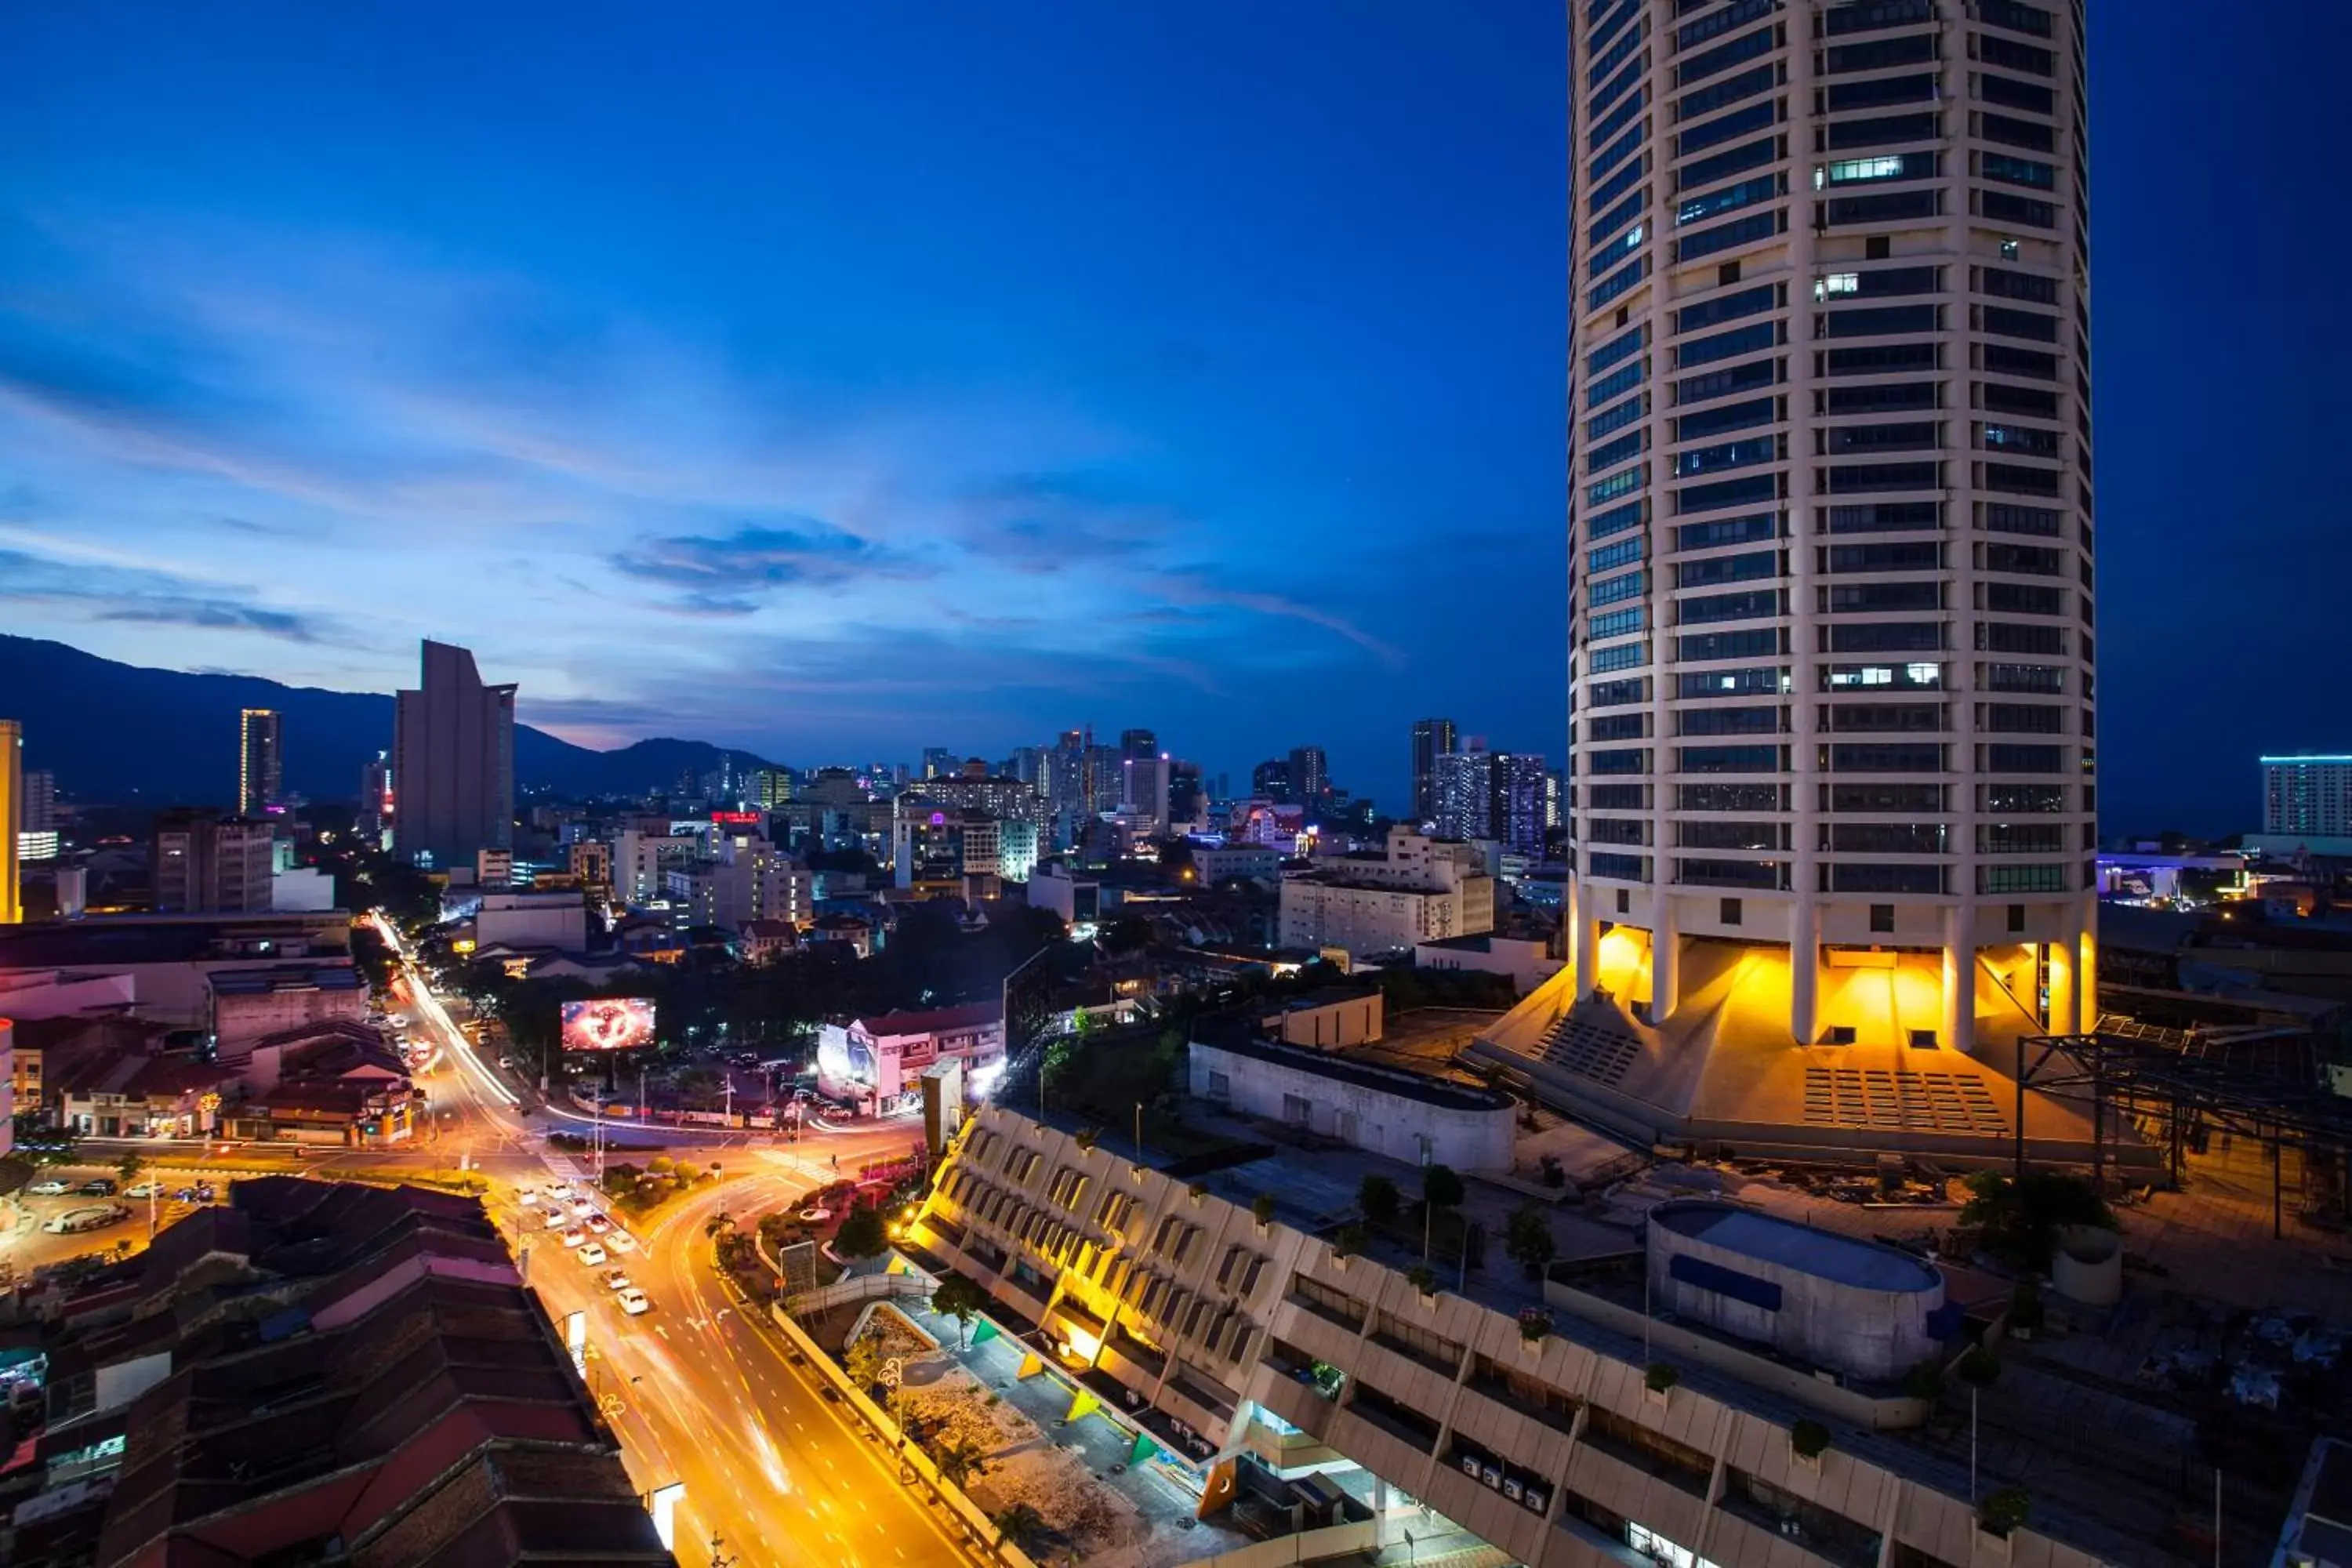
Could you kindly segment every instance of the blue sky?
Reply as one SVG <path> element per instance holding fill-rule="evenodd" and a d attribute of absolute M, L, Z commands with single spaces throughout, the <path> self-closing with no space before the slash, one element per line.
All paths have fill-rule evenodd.
<path fill-rule="evenodd" d="M 140 662 L 380 690 L 411 678 L 421 635 L 470 644 L 489 679 L 520 680 L 525 718 L 595 745 L 662 732 L 730 742 L 800 764 L 952 746 L 993 756 L 1070 725 L 1146 726 L 1215 771 L 1323 742 L 1339 783 L 1397 799 L 1412 718 L 1441 711 L 1502 744 L 1559 753 L 1563 739 L 1562 21 L 1558 5 L 1363 0 L 978 6 L 908 0 L 868 6 L 313 5 L 30 7 L 0 64 L 0 626 Z M 2332 680 L 2352 633 L 2288 583 L 2348 580 L 2319 382 L 2344 361 L 2326 268 L 2344 219 L 2294 197 L 2326 176 L 2329 10 L 2261 37 L 2198 38 L 2187 0 L 2138 0 L 2094 18 L 2104 764 L 2110 826 L 2232 826 L 2259 750 L 2352 743 Z M 2194 757 L 2170 728 L 2184 701 L 2213 705 Z M 2232 546 L 2220 563 L 2183 556 L 2220 529 Z"/>

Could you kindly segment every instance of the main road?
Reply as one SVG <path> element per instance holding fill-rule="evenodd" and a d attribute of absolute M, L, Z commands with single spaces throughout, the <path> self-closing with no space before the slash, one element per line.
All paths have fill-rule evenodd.
<path fill-rule="evenodd" d="M 436 1119 L 436 1163 L 451 1163 L 461 1154 L 491 1182 L 487 1204 L 559 1326 L 574 1311 L 585 1313 L 588 1381 L 622 1442 L 624 1462 L 641 1492 L 683 1483 L 675 1540 L 683 1564 L 723 1559 L 741 1568 L 857 1568 L 969 1563 L 970 1558 L 948 1522 L 842 1405 L 824 1397 L 816 1369 L 793 1365 L 777 1330 L 742 1308 L 713 1267 L 709 1224 L 722 1210 L 747 1225 L 837 1178 L 836 1169 L 903 1152 L 918 1133 L 908 1122 L 836 1131 L 820 1127 L 797 1144 L 764 1147 L 717 1134 L 672 1152 L 718 1159 L 724 1179 L 667 1207 L 636 1237 L 639 1249 L 589 1268 L 516 1197 L 520 1186 L 577 1173 L 575 1160 L 545 1152 L 546 1118 L 585 1125 L 589 1120 L 549 1108 L 526 1117 L 517 1094 L 481 1061 L 413 967 L 404 975 L 415 1018 L 440 1047 L 441 1066 L 425 1078 Z M 643 1316 L 625 1315 L 602 1276 L 618 1265 L 653 1303 Z M 681 1131 L 610 1124 L 610 1136 L 630 1140 L 630 1153 L 656 1152 Z"/>

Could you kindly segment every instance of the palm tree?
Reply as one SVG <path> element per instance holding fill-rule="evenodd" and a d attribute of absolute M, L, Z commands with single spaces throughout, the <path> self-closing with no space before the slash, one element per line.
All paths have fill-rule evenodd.
<path fill-rule="evenodd" d="M 970 1479 L 984 1473 L 986 1468 L 985 1457 L 975 1442 L 968 1438 L 949 1441 L 942 1445 L 934 1458 L 941 1479 L 961 1489 Z"/>
<path fill-rule="evenodd" d="M 992 1521 L 1000 1531 L 1000 1540 L 1012 1539 L 1025 1545 L 1034 1540 L 1046 1529 L 1046 1521 L 1037 1509 L 1026 1502 L 1015 1502 L 992 1516 Z"/>
<path fill-rule="evenodd" d="M 736 1222 L 726 1211 L 720 1210 L 712 1215 L 704 1227 L 706 1237 L 715 1238 L 732 1232 L 735 1228 Z"/>

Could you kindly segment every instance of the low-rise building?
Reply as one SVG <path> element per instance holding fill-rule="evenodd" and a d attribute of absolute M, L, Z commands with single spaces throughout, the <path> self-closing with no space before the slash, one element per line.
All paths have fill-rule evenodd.
<path fill-rule="evenodd" d="M 929 1010 L 899 1012 L 820 1026 L 817 1058 L 820 1091 L 833 1097 L 866 1102 L 877 1110 L 889 1110 L 919 1094 L 919 1077 L 923 1070 L 942 1058 L 961 1060 L 968 1081 L 1003 1062 L 1006 1038 L 1001 1003 L 992 1001 Z"/>
<path fill-rule="evenodd" d="M 1509 936 L 1498 931 L 1415 943 L 1414 966 L 1424 970 L 1489 973 L 1509 977 L 1517 994 L 1524 996 L 1562 968 L 1562 960 L 1552 952 L 1553 943 L 1541 936 Z"/>
<path fill-rule="evenodd" d="M 1384 995 L 1377 985 L 1333 984 L 1266 1004 L 1259 1009 L 1263 1031 L 1267 1037 L 1288 1044 L 1321 1049 L 1343 1049 L 1380 1042 L 1385 1028 Z"/>
<path fill-rule="evenodd" d="M 1327 1052 L 1230 1032 L 1204 1032 L 1195 1034 L 1188 1054 L 1189 1089 L 1194 1097 L 1224 1110 L 1280 1123 L 1402 1162 L 1439 1163 L 1465 1172 L 1508 1171 L 1513 1158 L 1517 1103 L 1506 1093 L 1334 1057 Z"/>
<path fill-rule="evenodd" d="M 1197 882 L 1212 886 L 1229 879 L 1241 879 L 1273 882 L 1279 870 L 1284 852 L 1268 844 L 1251 842 L 1206 842 L 1195 839 L 1188 847 Z"/>
<path fill-rule="evenodd" d="M 578 891 L 546 892 L 506 890 L 484 892 L 471 922 L 478 949 L 494 946 L 551 946 L 565 952 L 586 951 L 586 905 Z"/>
<path fill-rule="evenodd" d="M 205 978 L 209 994 L 208 1024 L 223 1058 L 239 1057 L 262 1037 L 300 1026 L 340 1020 L 359 1023 L 366 1016 L 368 995 L 365 980 L 355 967 L 347 962 L 329 963 L 300 963 L 215 972 Z"/>
<path fill-rule="evenodd" d="M 1494 923 L 1495 885 L 1481 851 L 1473 845 L 1433 839 L 1403 827 L 1395 827 L 1380 854 L 1353 854 L 1319 858 L 1311 870 L 1284 875 L 1280 889 L 1280 946 L 1311 949 L 1341 948 L 1357 957 L 1412 949 L 1422 942 L 1486 931 Z"/>

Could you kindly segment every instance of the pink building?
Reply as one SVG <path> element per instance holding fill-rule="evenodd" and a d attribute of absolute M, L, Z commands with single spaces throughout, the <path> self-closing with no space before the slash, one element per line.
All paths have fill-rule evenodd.
<path fill-rule="evenodd" d="M 920 1095 L 917 1080 L 923 1070 L 942 1058 L 961 1058 L 968 1075 L 1002 1062 L 1006 1047 L 1001 1003 L 988 1001 L 940 1009 L 900 1012 L 821 1026 L 817 1058 L 820 1091 L 829 1097 L 855 1100 L 872 1111 L 894 1109 L 903 1097 Z"/>

